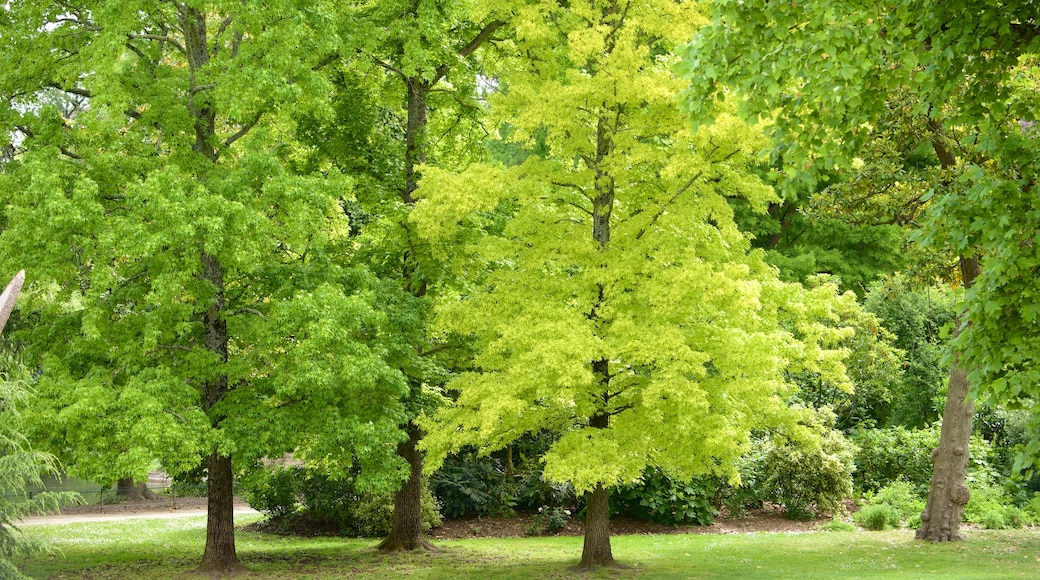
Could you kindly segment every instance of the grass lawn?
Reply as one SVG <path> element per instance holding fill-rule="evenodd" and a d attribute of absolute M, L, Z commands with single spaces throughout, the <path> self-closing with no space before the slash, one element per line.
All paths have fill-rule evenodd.
<path fill-rule="evenodd" d="M 1040 578 L 1040 530 L 1001 532 L 973 531 L 966 542 L 933 546 L 913 541 L 911 532 L 822 532 L 789 534 L 617 536 L 612 543 L 615 557 L 629 569 L 603 570 L 580 578 L 779 578 L 800 580 L 842 578 Z M 438 542 L 439 553 L 382 555 L 373 550 L 374 540 L 338 539 L 303 539 L 239 532 L 237 538 L 238 554 L 251 572 L 246 578 L 266 579 L 417 578 L 571 578 L 577 575 L 569 569 L 580 559 L 581 537 L 458 540 Z M 185 577 L 201 558 L 206 520 L 201 516 L 177 519 L 25 526 L 25 533 L 48 541 L 58 552 L 19 562 L 23 571 L 34 578 L 159 579 Z M 239 524 L 252 520 L 238 517 Z"/>

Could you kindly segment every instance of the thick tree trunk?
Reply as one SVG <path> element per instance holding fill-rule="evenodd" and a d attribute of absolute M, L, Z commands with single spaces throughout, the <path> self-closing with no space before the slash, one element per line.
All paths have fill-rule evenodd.
<path fill-rule="evenodd" d="M 612 554 L 609 529 L 609 490 L 599 484 L 595 489 L 587 494 L 586 517 L 583 552 L 579 568 L 588 569 L 606 566 L 617 566 Z"/>
<path fill-rule="evenodd" d="M 962 540 L 959 530 L 964 508 L 971 496 L 966 483 L 966 478 L 974 407 L 969 395 L 970 388 L 965 361 L 956 355 L 951 368 L 947 398 L 942 421 L 939 445 L 932 453 L 933 471 L 925 510 L 921 513 L 921 525 L 916 534 L 917 539 L 938 542 Z M 969 288 L 980 271 L 977 258 L 960 257 L 960 264 L 964 285 Z"/>
<path fill-rule="evenodd" d="M 214 452 L 209 459 L 208 480 L 207 527 L 206 544 L 203 559 L 197 571 L 212 574 L 231 575 L 243 570 L 236 553 L 234 531 L 233 500 L 233 477 L 231 457 Z"/>
<path fill-rule="evenodd" d="M 117 483 L 117 496 L 121 498 L 125 501 L 141 501 L 147 499 L 155 499 L 159 496 L 147 488 L 147 484 L 144 482 L 135 483 L 134 478 L 120 478 Z"/>
<path fill-rule="evenodd" d="M 390 534 L 376 547 L 381 551 L 386 552 L 419 550 L 435 550 L 434 546 L 422 536 L 421 491 L 421 478 L 423 462 L 422 453 L 416 448 L 422 437 L 421 430 L 411 422 L 407 427 L 408 439 L 399 443 L 397 448 L 398 454 L 406 460 L 410 467 L 410 477 L 396 494 L 393 518 Z"/>

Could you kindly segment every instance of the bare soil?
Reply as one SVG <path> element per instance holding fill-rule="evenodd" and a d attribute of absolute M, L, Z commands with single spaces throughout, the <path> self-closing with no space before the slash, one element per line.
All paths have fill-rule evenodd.
<path fill-rule="evenodd" d="M 779 508 L 768 505 L 765 509 L 750 511 L 741 518 L 734 518 L 721 514 L 711 526 L 682 525 L 673 526 L 654 523 L 627 517 L 613 517 L 610 521 L 610 531 L 611 535 L 664 534 L 723 534 L 765 532 L 811 532 L 818 524 L 830 521 L 830 518 L 811 521 L 795 521 L 787 519 Z M 435 539 L 495 537 L 516 537 L 554 535 L 580 536 L 584 534 L 584 522 L 577 518 L 572 518 L 563 529 L 553 533 L 544 533 L 533 514 L 520 514 L 512 518 L 468 518 L 444 521 L 443 525 L 432 530 L 428 536 Z"/>
<path fill-rule="evenodd" d="M 793 521 L 784 517 L 782 510 L 774 506 L 768 506 L 763 509 L 751 511 L 740 518 L 729 517 L 723 514 L 716 518 L 716 522 L 709 526 L 682 525 L 676 526 L 658 524 L 632 518 L 618 517 L 611 518 L 610 529 L 612 535 L 661 534 L 723 534 L 769 532 L 811 532 L 818 524 L 830 521 L 829 517 L 812 521 Z M 546 536 L 580 536 L 584 534 L 584 522 L 578 518 L 572 518 L 563 529 L 552 532 L 545 531 L 535 514 L 521 513 L 513 517 L 491 517 L 446 519 L 442 525 L 430 531 L 427 536 L 433 540 Z M 284 521 L 262 521 L 247 525 L 242 529 L 258 532 L 309 537 L 339 535 L 336 526 L 297 517 Z"/>

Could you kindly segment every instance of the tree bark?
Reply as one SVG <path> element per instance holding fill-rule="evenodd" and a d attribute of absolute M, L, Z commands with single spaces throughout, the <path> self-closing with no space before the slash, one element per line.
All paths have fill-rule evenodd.
<path fill-rule="evenodd" d="M 408 551 L 420 549 L 435 550 L 434 546 L 422 536 L 421 493 L 422 455 L 417 446 L 422 436 L 421 430 L 412 422 L 407 427 L 408 439 L 399 443 L 397 449 L 398 454 L 409 462 L 410 476 L 395 496 L 394 514 L 390 534 L 376 547 L 383 552 Z"/>
<path fill-rule="evenodd" d="M 213 574 L 230 575 L 243 570 L 236 553 L 234 530 L 233 501 L 233 481 L 232 462 L 230 457 L 215 451 L 210 457 L 207 482 L 208 493 L 207 510 L 207 525 L 206 546 L 202 562 L 198 568 L 198 572 Z"/>
<path fill-rule="evenodd" d="M 214 449 L 209 458 L 207 485 L 208 491 L 206 544 L 203 559 L 197 571 L 209 573 L 230 574 L 243 569 L 238 559 L 235 546 L 233 506 L 233 477 L 231 456 Z M 206 349 L 216 354 L 221 365 L 228 361 L 228 338 L 227 323 L 222 314 L 225 307 L 225 290 L 221 263 L 218 258 L 203 251 L 201 257 L 203 268 L 202 277 L 214 286 L 215 293 L 213 302 L 204 314 L 204 344 Z M 215 377 L 206 381 L 204 392 L 203 408 L 209 415 L 214 428 L 218 428 L 221 417 L 213 413 L 213 408 L 229 390 L 227 374 L 217 373 Z"/>
<path fill-rule="evenodd" d="M 141 501 L 145 499 L 155 499 L 159 496 L 147 488 L 146 482 L 141 482 L 135 483 L 134 478 L 120 478 L 117 483 L 117 495 L 125 501 Z"/>
<path fill-rule="evenodd" d="M 609 530 L 609 490 L 599 484 L 595 489 L 587 494 L 585 531 L 582 557 L 578 567 L 582 569 L 589 569 L 606 566 L 613 567 L 616 563 L 612 555 Z"/>
<path fill-rule="evenodd" d="M 970 499 L 970 493 L 966 483 L 966 479 L 974 406 L 969 394 L 970 389 L 965 362 L 955 354 L 951 368 L 947 398 L 943 414 L 939 445 L 932 453 L 933 471 L 925 510 L 921 513 L 921 526 L 916 532 L 916 539 L 936 542 L 953 541 L 963 539 L 959 532 L 964 507 Z M 979 272 L 979 259 L 960 257 L 960 266 L 965 287 L 970 287 Z"/>

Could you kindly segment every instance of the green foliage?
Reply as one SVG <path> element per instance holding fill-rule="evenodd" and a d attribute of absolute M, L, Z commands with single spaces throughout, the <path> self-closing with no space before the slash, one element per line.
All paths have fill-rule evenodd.
<path fill-rule="evenodd" d="M 937 423 L 926 429 L 908 429 L 902 426 L 880 429 L 865 429 L 855 431 L 850 438 L 858 449 L 855 456 L 856 470 L 855 481 L 856 489 L 865 492 L 873 492 L 898 481 L 903 481 L 920 489 L 927 487 L 932 475 L 931 453 L 938 445 L 941 425 Z M 972 436 L 969 449 L 968 482 L 979 481 L 987 484 L 998 478 L 1008 476 L 998 474 L 992 466 L 993 446 L 979 436 Z"/>
<path fill-rule="evenodd" d="M 253 508 L 262 513 L 268 518 L 274 520 L 280 520 L 288 517 L 295 513 L 298 507 L 299 481 L 299 475 L 295 468 L 276 468 L 268 470 L 260 470 L 252 474 L 250 478 L 240 482 L 240 488 L 247 503 Z"/>
<path fill-rule="evenodd" d="M 479 457 L 471 449 L 446 458 L 440 467 L 429 478 L 430 488 L 441 504 L 443 514 L 450 518 L 514 515 L 513 509 L 517 502 L 518 484 L 506 478 L 504 467 L 496 457 Z"/>
<path fill-rule="evenodd" d="M 544 455 L 546 480 L 571 483 L 578 492 L 636 481 L 650 465 L 681 478 L 712 474 L 734 475 L 733 462 L 748 450 L 751 429 L 795 424 L 799 414 L 784 403 L 793 389 L 785 372 L 816 371 L 838 384 L 844 380 L 843 350 L 835 344 L 848 334 L 831 326 L 839 303 L 851 302 L 826 284 L 810 290 L 782 282 L 737 229 L 728 198 L 742 197 L 761 212 L 777 197 L 754 173 L 761 142 L 753 130 L 725 115 L 711 128 L 694 134 L 673 107 L 682 82 L 673 75 L 671 50 L 700 18 L 695 5 L 654 1 L 618 13 L 611 3 L 593 2 L 572 11 L 553 4 L 519 12 L 512 23 L 518 32 L 500 81 L 509 89 L 489 97 L 491 118 L 508 120 L 514 130 L 506 139 L 525 146 L 544 142 L 544 155 L 532 154 L 519 166 L 474 165 L 457 173 L 426 168 L 417 194 L 422 198 L 410 217 L 425 241 L 480 273 L 438 308 L 440 330 L 473 337 L 477 353 L 473 370 L 455 375 L 446 387 L 459 394 L 455 404 L 430 418 L 425 443 L 433 467 L 446 454 L 470 443 L 483 453 L 501 448 L 524 433 L 548 429 L 563 434 Z M 509 219 L 500 231 L 487 227 L 486 214 L 507 205 Z M 589 25 L 602 19 L 611 26 Z"/>
<path fill-rule="evenodd" d="M 13 564 L 14 557 L 23 557 L 45 549 L 42 544 L 24 536 L 15 525 L 16 521 L 32 513 L 56 511 L 63 505 L 80 501 L 79 494 L 64 492 L 29 493 L 28 488 L 42 485 L 41 477 L 45 475 L 59 476 L 58 463 L 52 455 L 32 449 L 22 432 L 26 428 L 20 411 L 29 402 L 31 395 L 28 385 L 29 374 L 9 345 L 4 341 L 0 356 L 0 577 L 14 579 L 26 578 Z"/>
<path fill-rule="evenodd" d="M 999 485 L 974 483 L 969 485 L 971 495 L 968 503 L 964 509 L 963 517 L 964 521 L 980 525 L 987 529 L 1017 529 L 1028 523 L 1032 523 L 1025 510 L 1015 503 L 1015 499 L 1007 494 L 1005 489 Z"/>
<path fill-rule="evenodd" d="M 795 397 L 803 403 L 817 409 L 828 408 L 836 414 L 836 427 L 840 430 L 847 431 L 855 427 L 870 427 L 885 423 L 890 415 L 895 388 L 903 379 L 904 352 L 895 347 L 895 336 L 886 330 L 879 318 L 858 303 L 853 303 L 840 313 L 839 325 L 853 329 L 853 334 L 840 343 L 849 353 L 845 360 L 847 375 L 852 384 L 851 392 L 843 385 L 824 380 L 816 373 L 802 373 L 792 376 L 801 388 Z"/>
<path fill-rule="evenodd" d="M 901 526 L 905 520 L 912 528 L 920 524 L 920 515 L 925 507 L 925 502 L 921 494 L 922 486 L 917 486 L 903 479 L 892 482 L 873 493 L 866 493 L 867 505 L 854 515 L 855 520 L 865 528 L 877 531 Z"/>
<path fill-rule="evenodd" d="M 572 511 L 569 509 L 561 507 L 554 507 L 542 506 L 533 519 L 535 523 L 534 527 L 529 531 L 529 535 L 535 535 L 542 532 L 553 534 L 563 529 L 571 519 Z"/>
<path fill-rule="evenodd" d="M 817 525 L 815 529 L 820 531 L 833 532 L 852 532 L 857 530 L 857 527 L 853 524 L 836 517 L 831 520 L 831 521 L 824 524 Z"/>
<path fill-rule="evenodd" d="M 278 524 L 295 517 L 335 526 L 342 535 L 365 537 L 384 536 L 390 532 L 394 508 L 395 490 L 359 489 L 356 471 L 344 477 L 333 478 L 312 469 L 301 467 L 260 468 L 247 476 L 243 484 L 246 500 L 253 507 Z M 427 532 L 442 523 L 439 504 L 424 481 L 421 492 L 421 512 L 423 531 Z"/>
<path fill-rule="evenodd" d="M 947 350 L 946 337 L 955 317 L 955 293 L 945 286 L 915 287 L 911 279 L 895 274 L 872 285 L 864 303 L 864 308 L 880 317 L 882 326 L 896 336 L 892 344 L 905 354 L 905 367 L 899 381 L 893 381 L 893 397 L 890 423 L 915 428 L 925 427 L 937 420 L 945 398 L 944 389 L 950 366 L 943 360 Z"/>
<path fill-rule="evenodd" d="M 810 519 L 818 513 L 839 511 L 841 504 L 852 492 L 852 475 L 856 467 L 853 462 L 855 447 L 847 441 L 841 432 L 830 427 L 834 416 L 821 418 L 811 424 L 818 436 L 810 439 L 790 439 L 780 442 L 774 441 L 766 455 L 763 485 L 769 499 L 782 505 L 790 519 Z"/>
<path fill-rule="evenodd" d="M 656 468 L 646 472 L 639 482 L 619 486 L 613 490 L 611 498 L 611 514 L 634 517 L 657 523 L 668 525 L 690 524 L 695 525 L 711 525 L 719 511 L 713 506 L 717 482 L 712 478 L 697 478 L 684 482 L 671 477 Z"/>
<path fill-rule="evenodd" d="M 865 528 L 874 531 L 882 531 L 901 526 L 902 522 L 902 514 L 894 507 L 888 504 L 880 503 L 882 504 L 871 504 L 858 511 L 854 516 L 855 521 Z"/>
<path fill-rule="evenodd" d="M 901 426 L 881 429 L 863 429 L 853 432 L 851 439 L 858 449 L 854 459 L 857 469 L 854 478 L 857 489 L 861 491 L 876 491 L 892 483 L 902 480 L 916 486 L 927 486 L 932 474 L 930 454 L 938 445 L 939 429 L 935 427 L 923 430 L 908 429 Z"/>

